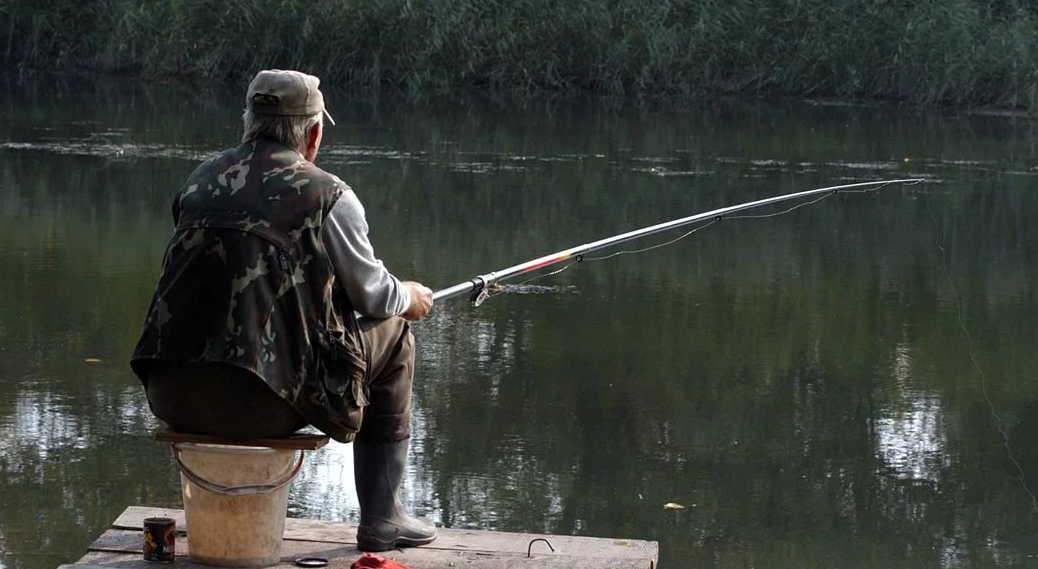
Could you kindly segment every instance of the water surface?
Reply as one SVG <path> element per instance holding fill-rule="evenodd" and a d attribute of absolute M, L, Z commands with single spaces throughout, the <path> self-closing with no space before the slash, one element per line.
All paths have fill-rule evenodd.
<path fill-rule="evenodd" d="M 874 179 L 920 177 L 925 183 L 832 197 L 775 217 L 722 220 L 664 248 L 578 264 L 545 279 L 511 283 L 477 309 L 461 298 L 443 302 L 416 329 L 419 346 L 412 455 L 405 491 L 407 504 L 447 527 L 659 540 L 662 567 L 1003 567 L 1035 564 L 1038 400 L 1035 354 L 1038 154 L 1032 124 L 1007 118 L 842 105 L 503 100 L 478 96 L 415 102 L 329 92 L 337 127 L 329 127 L 318 163 L 351 183 L 365 204 L 377 252 L 397 274 L 441 288 L 554 251 L 636 228 L 772 195 Z M 49 569 L 76 559 L 127 505 L 180 507 L 179 483 L 168 449 L 150 439 L 156 423 L 127 364 L 171 229 L 169 199 L 197 162 L 235 143 L 244 85 L 199 90 L 129 83 L 8 80 L 0 87 L 0 380 L 0 569 Z M 291 492 L 290 514 L 302 517 L 356 520 L 349 445 L 333 445 L 313 455 Z M 631 251 L 674 239 L 679 231 L 619 248 Z"/>

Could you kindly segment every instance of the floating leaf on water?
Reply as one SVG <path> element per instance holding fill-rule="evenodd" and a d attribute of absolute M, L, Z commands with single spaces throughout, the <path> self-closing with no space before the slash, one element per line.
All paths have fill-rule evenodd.
<path fill-rule="evenodd" d="M 101 360 L 97 358 L 85 358 L 84 362 L 87 363 L 101 363 Z"/>
<path fill-rule="evenodd" d="M 666 509 L 676 509 L 678 510 L 685 509 L 685 506 L 676 503 L 670 502 L 672 503 L 667 503 L 662 506 Z"/>

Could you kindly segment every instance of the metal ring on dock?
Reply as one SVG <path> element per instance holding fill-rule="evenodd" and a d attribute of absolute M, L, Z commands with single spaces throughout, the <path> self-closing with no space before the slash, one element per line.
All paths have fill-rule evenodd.
<path fill-rule="evenodd" d="M 535 538 L 529 542 L 527 556 L 528 558 L 532 557 L 532 545 L 536 542 L 541 541 L 547 544 L 550 550 L 554 553 L 555 551 L 553 547 L 547 539 L 543 538 Z"/>

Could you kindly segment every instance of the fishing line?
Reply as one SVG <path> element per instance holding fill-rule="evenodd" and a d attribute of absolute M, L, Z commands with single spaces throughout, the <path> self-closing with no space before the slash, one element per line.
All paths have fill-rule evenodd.
<path fill-rule="evenodd" d="M 750 215 L 719 216 L 702 225 L 696 227 L 673 239 L 653 245 L 637 249 L 621 250 L 605 255 L 594 257 L 583 256 L 557 270 L 532 277 L 517 284 L 517 286 L 545 277 L 552 276 L 566 270 L 576 264 L 583 261 L 601 261 L 622 255 L 643 253 L 670 245 L 682 240 L 701 230 L 706 228 L 721 220 L 760 219 L 780 216 L 806 206 L 812 205 L 835 195 L 834 191 L 833 193 L 824 194 L 819 197 L 792 206 L 783 210 L 766 214 Z M 871 189 L 857 190 L 848 190 L 840 193 L 870 193 L 885 188 L 889 183 Z M 488 295 L 493 296 L 501 294 L 502 290 Z"/>
<path fill-rule="evenodd" d="M 515 284 L 516 287 L 544 278 L 556 275 L 583 261 L 602 261 L 622 255 L 637 254 L 643 253 L 670 245 L 682 240 L 701 230 L 705 229 L 717 222 L 723 220 L 754 219 L 761 219 L 781 216 L 803 207 L 815 204 L 833 196 L 837 192 L 829 192 L 815 198 L 792 206 L 780 211 L 765 214 L 747 215 L 718 216 L 670 240 L 642 248 L 621 250 L 605 255 L 594 257 L 579 255 L 571 262 L 556 270 L 536 275 Z M 867 189 L 851 190 L 844 190 L 839 193 L 871 193 L 887 187 L 889 183 Z M 486 295 L 487 299 L 497 296 L 506 292 L 504 287 L 497 285 L 488 290 Z"/>
<path fill-rule="evenodd" d="M 501 292 L 498 283 L 522 274 L 534 272 L 568 260 L 567 266 L 546 275 L 534 277 L 541 278 L 566 270 L 575 262 L 584 261 L 588 253 L 651 235 L 664 233 L 682 227 L 697 227 L 676 238 L 663 243 L 636 250 L 623 250 L 607 256 L 591 258 L 592 261 L 619 255 L 646 251 L 667 245 L 685 238 L 716 221 L 738 212 L 781 202 L 805 199 L 811 196 L 821 196 L 814 200 L 800 204 L 782 211 L 758 216 L 731 216 L 730 219 L 773 217 L 816 202 L 822 198 L 837 193 L 870 188 L 874 191 L 887 186 L 900 183 L 906 184 L 919 183 L 921 179 L 884 180 L 844 184 L 769 197 L 676 219 L 623 233 L 546 255 L 497 271 L 478 275 L 468 280 L 434 292 L 433 297 L 434 301 L 470 293 L 473 305 L 477 307 L 490 296 L 491 292 Z"/>
<path fill-rule="evenodd" d="M 814 204 L 829 198 L 834 195 L 830 193 L 831 194 L 825 194 L 815 199 L 789 207 L 785 210 L 768 214 L 746 215 L 732 216 L 725 218 L 730 220 L 743 219 L 758 219 L 774 217 L 788 213 L 805 206 Z"/>
<path fill-rule="evenodd" d="M 671 240 L 654 245 L 632 250 L 623 250 L 615 252 L 611 254 L 598 257 L 586 257 L 585 260 L 590 261 L 599 261 L 626 254 L 635 254 L 645 252 L 672 244 L 685 238 L 695 233 L 712 225 L 722 218 L 716 218 L 707 223 L 697 227 Z"/>
<path fill-rule="evenodd" d="M 575 260 L 553 271 L 536 275 L 530 278 L 521 281 L 511 286 L 518 287 L 533 281 L 559 274 L 574 265 L 583 261 L 584 257 L 579 255 Z M 493 284 L 487 292 L 487 298 L 492 298 L 505 293 L 505 290 L 503 286 L 498 284 Z"/>
<path fill-rule="evenodd" d="M 1038 498 L 1027 485 L 1024 471 L 1011 449 L 1008 435 L 1005 430 L 1003 421 L 996 409 L 993 401 L 988 393 L 986 375 L 977 360 L 971 334 L 965 324 L 959 293 L 951 277 L 945 248 L 941 244 L 939 240 L 939 227 L 930 203 L 929 192 L 924 192 L 927 209 L 934 226 L 934 244 L 940 252 L 943 272 L 946 280 L 952 292 L 955 304 L 957 321 L 964 336 L 969 358 L 979 377 L 979 382 L 990 413 L 995 421 L 995 427 L 1002 439 L 1007 456 L 1017 470 L 1020 483 L 1026 493 L 1031 499 L 1033 512 L 1038 514 Z"/>
<path fill-rule="evenodd" d="M 827 193 L 815 199 L 792 206 L 782 211 L 767 214 L 749 215 L 730 216 L 725 218 L 730 220 L 741 219 L 759 219 L 779 216 L 788 213 L 805 206 L 811 205 L 832 197 L 836 193 Z M 887 183 L 870 189 L 850 190 L 843 190 L 839 193 L 869 193 L 878 191 L 891 184 Z M 919 182 L 913 182 L 911 183 L 905 183 L 905 185 L 913 185 Z"/>
<path fill-rule="evenodd" d="M 751 219 L 767 218 L 779 216 L 790 212 L 801 207 L 814 204 L 835 195 L 834 193 L 828 193 L 809 201 L 798 204 L 781 211 L 768 214 L 731 216 L 719 216 L 713 219 L 708 223 L 697 227 L 671 240 L 654 245 L 638 249 L 618 251 L 610 254 L 597 257 L 588 257 L 584 260 L 591 261 L 599 261 L 626 254 L 635 254 L 645 252 L 672 244 L 708 227 L 721 220 Z"/>
<path fill-rule="evenodd" d="M 556 275 L 583 261 L 599 261 L 626 254 L 635 254 L 645 252 L 672 244 L 685 238 L 700 230 L 704 229 L 717 222 L 720 218 L 716 218 L 681 235 L 668 241 L 639 249 L 633 250 L 623 250 L 615 252 L 611 254 L 598 257 L 588 257 L 584 255 L 579 255 L 571 262 L 556 270 L 534 276 L 528 279 L 516 283 L 516 287 L 520 286 L 539 279 Z M 504 287 L 498 286 L 488 294 L 487 299 L 505 293 Z"/>

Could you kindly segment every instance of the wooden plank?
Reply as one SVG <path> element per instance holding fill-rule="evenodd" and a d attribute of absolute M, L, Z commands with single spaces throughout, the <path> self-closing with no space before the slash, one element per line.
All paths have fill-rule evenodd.
<path fill-rule="evenodd" d="M 100 536 L 88 547 L 88 551 L 134 554 L 143 555 L 143 531 L 110 529 L 106 531 Z M 177 556 L 186 555 L 189 550 L 189 544 L 185 535 L 178 534 L 176 538 L 175 549 Z"/>
<path fill-rule="evenodd" d="M 348 522 L 332 522 L 308 519 L 286 518 L 286 525 L 284 538 L 305 541 L 316 541 L 332 543 L 355 543 L 356 523 Z M 176 520 L 176 527 L 179 532 L 186 532 L 186 521 L 184 511 L 179 509 L 145 507 L 139 506 L 131 506 L 126 508 L 112 524 L 112 529 L 120 529 L 142 531 L 144 519 L 150 517 L 168 517 Z"/>
<path fill-rule="evenodd" d="M 287 437 L 240 440 L 223 439 L 211 436 L 183 433 L 169 429 L 163 429 L 155 433 L 154 438 L 160 441 L 174 443 L 195 443 L 263 447 L 279 449 L 310 450 L 317 450 L 327 445 L 330 438 L 324 435 L 305 433 L 297 433 Z"/>
<path fill-rule="evenodd" d="M 466 551 L 454 551 L 424 546 L 379 553 L 380 556 L 398 561 L 414 569 L 655 569 L 654 561 L 646 559 L 575 556 L 561 553 L 535 552 L 528 557 L 526 553 Z M 91 547 L 91 551 L 77 562 L 105 569 L 155 569 L 155 563 L 143 561 L 141 533 L 127 530 L 108 530 Z M 282 561 L 273 567 L 285 569 L 295 569 L 293 560 L 302 557 L 320 557 L 328 560 L 328 569 L 346 569 L 362 555 L 354 546 L 316 542 L 286 540 L 282 547 Z M 182 535 L 176 542 L 176 567 L 200 568 L 207 567 L 189 562 L 189 545 Z"/>
<path fill-rule="evenodd" d="M 648 559 L 654 564 L 658 562 L 658 543 L 654 541 L 592 537 L 583 537 L 440 528 L 436 541 L 424 548 L 466 551 L 526 553 L 534 539 L 547 539 L 556 552 L 587 557 L 598 557 Z M 307 541 L 337 544 L 355 544 L 356 523 L 287 518 L 284 537 L 288 540 Z M 145 517 L 172 517 L 177 520 L 178 530 L 186 529 L 182 510 L 152 508 L 133 506 L 126 509 L 112 525 L 116 528 L 134 529 L 140 531 Z M 550 548 L 542 542 L 532 543 L 534 551 L 551 552 Z"/>
<path fill-rule="evenodd" d="M 186 525 L 184 513 L 182 509 L 161 508 L 134 506 L 128 506 L 113 522 L 111 527 L 115 529 L 123 529 L 143 531 L 143 519 L 150 517 L 168 517 L 176 519 L 177 530 L 181 532 L 186 531 Z"/>
<path fill-rule="evenodd" d="M 471 530 L 441 529 L 436 541 L 431 544 L 443 549 L 458 551 L 481 551 L 519 553 L 525 555 L 528 551 L 550 553 L 552 547 L 557 554 L 592 558 L 622 558 L 638 560 L 648 560 L 655 564 L 658 560 L 658 543 L 640 540 L 534 534 Z M 533 542 L 544 538 L 550 543 L 551 549 L 543 542 Z"/>

